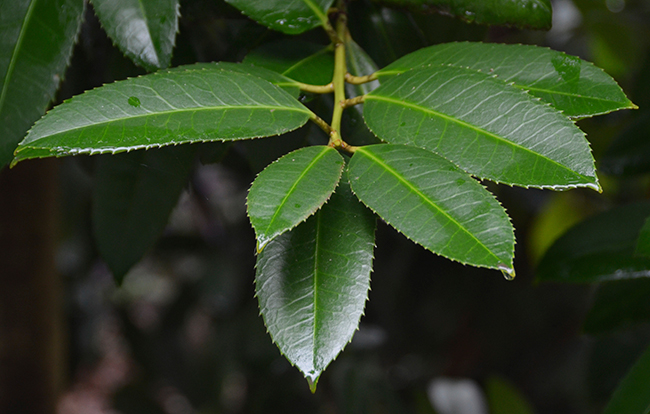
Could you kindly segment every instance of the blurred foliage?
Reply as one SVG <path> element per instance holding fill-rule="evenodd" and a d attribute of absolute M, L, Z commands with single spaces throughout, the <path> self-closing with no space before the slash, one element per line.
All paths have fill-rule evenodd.
<path fill-rule="evenodd" d="M 434 413 L 428 389 L 432 380 L 442 377 L 474 379 L 482 386 L 492 407 L 529 405 L 534 413 L 601 413 L 618 382 L 650 341 L 650 327 L 647 323 L 647 300 L 629 300 L 628 289 L 636 293 L 646 280 L 608 282 L 599 286 L 549 283 L 535 284 L 535 263 L 562 232 L 579 219 L 650 197 L 647 118 L 650 110 L 650 0 L 556 0 L 554 28 L 548 33 L 468 24 L 446 16 L 416 13 L 358 0 L 350 8 L 352 37 L 380 67 L 422 46 L 456 40 L 539 43 L 592 61 L 618 79 L 640 110 L 579 121 L 593 146 L 604 188 L 603 195 L 579 190 L 566 195 L 487 184 L 505 205 L 517 229 L 517 279 L 509 283 L 489 271 L 465 267 L 426 252 L 380 223 L 370 299 L 356 337 L 322 377 L 316 395 L 311 395 L 300 373 L 291 367 L 268 338 L 254 298 L 254 234 L 247 221 L 244 200 L 251 181 L 266 164 L 304 142 L 321 142 L 325 137 L 315 128 L 301 128 L 288 139 L 265 139 L 222 147 L 206 146 L 201 154 L 205 164 L 196 168 L 160 241 L 144 260 L 127 274 L 118 288 L 99 258 L 90 233 L 90 208 L 98 158 L 78 157 L 60 160 L 62 172 L 62 209 L 64 213 L 58 259 L 59 269 L 66 279 L 70 330 L 70 386 L 60 405 L 63 413 L 82 389 L 122 413 Z M 221 0 L 182 0 L 179 35 L 171 66 L 199 61 L 240 61 L 249 51 L 282 41 L 284 36 L 252 22 Z M 112 46 L 89 7 L 58 101 L 110 81 L 144 73 Z M 308 31 L 298 37 L 306 42 L 324 44 L 328 40 L 318 31 Z M 311 107 L 332 107 L 328 98 L 305 97 Z M 351 116 L 344 128 L 369 133 Z M 620 302 L 631 312 L 621 311 Z"/>

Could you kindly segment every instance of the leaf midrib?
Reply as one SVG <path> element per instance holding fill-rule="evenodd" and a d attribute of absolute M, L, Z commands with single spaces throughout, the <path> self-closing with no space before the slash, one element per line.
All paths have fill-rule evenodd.
<path fill-rule="evenodd" d="M 302 0 L 304 4 L 308 6 L 311 9 L 321 22 L 322 25 L 327 25 L 325 24 L 329 23 L 326 13 L 325 15 L 317 4 L 316 4 L 311 0 Z"/>
<path fill-rule="evenodd" d="M 356 152 L 361 153 L 369 158 L 377 164 L 384 168 L 388 172 L 392 174 L 396 178 L 422 199 L 449 220 L 473 239 L 486 251 L 500 263 L 502 263 L 502 260 L 466 228 L 455 219 L 439 207 L 405 178 L 397 171 L 381 159 L 362 147 L 356 150 Z"/>
<path fill-rule="evenodd" d="M 625 101 L 620 101 L 602 98 L 591 95 L 585 95 L 560 91 L 549 89 L 535 87 L 522 83 L 518 83 L 511 79 L 501 79 L 505 82 L 513 82 L 511 85 L 521 90 L 532 91 L 554 95 L 560 95 L 578 98 L 582 99 L 624 104 L 629 105 L 629 103 Z M 406 72 L 412 69 L 416 69 L 420 67 L 424 67 L 424 65 L 415 67 L 403 69 L 404 70 L 395 69 L 387 71 L 383 71 L 381 70 L 377 72 L 377 76 L 381 78 L 383 76 L 395 76 Z M 463 66 L 450 65 L 453 67 L 463 68 Z M 447 65 L 441 63 L 439 66 L 443 67 Z M 498 75 L 498 69 L 493 72 Z M 469 68 L 473 70 L 481 72 L 477 69 Z"/>
<path fill-rule="evenodd" d="M 319 251 L 321 231 L 321 220 L 322 212 L 317 212 L 316 223 L 315 245 L 314 262 L 314 306 L 312 344 L 312 366 L 316 371 L 316 356 L 317 352 L 316 347 L 316 340 L 318 325 L 318 286 L 319 264 Z"/>
<path fill-rule="evenodd" d="M 314 158 L 302 172 L 298 178 L 293 184 L 279 205 L 266 228 L 265 234 L 273 224 L 282 209 L 286 203 L 288 199 L 293 193 L 298 184 L 304 177 L 321 158 L 329 151 L 330 147 L 324 147 L 320 153 Z"/>
<path fill-rule="evenodd" d="M 312 112 L 308 108 L 303 109 L 298 107 L 259 105 L 240 105 L 236 106 L 201 107 L 195 107 L 178 109 L 158 112 L 150 112 L 134 116 L 116 118 L 59 131 L 48 135 L 37 136 L 37 137 L 29 141 L 25 141 L 21 146 L 25 146 L 38 140 L 91 127 L 104 125 L 126 120 L 130 120 L 144 117 L 200 111 L 213 111 L 237 109 L 256 109 L 279 110 L 283 110 L 291 112 L 300 112 L 311 116 Z"/>
<path fill-rule="evenodd" d="M 19 53 L 27 31 L 27 26 L 28 26 L 35 8 L 39 0 L 33 0 L 30 4 L 23 20 L 23 24 L 21 26 L 21 30 L 11 55 L 10 63 L 5 76 L 2 91 L 0 94 L 0 111 L 2 111 L 7 97 L 10 80 L 13 74 L 17 60 L 17 56 Z"/>
<path fill-rule="evenodd" d="M 497 141 L 526 152 L 532 154 L 560 167 L 565 170 L 581 178 L 586 178 L 588 177 L 542 154 L 538 153 L 519 144 L 499 136 L 491 132 L 475 126 L 467 122 L 428 108 L 403 100 L 394 99 L 383 96 L 369 94 L 366 95 L 365 102 L 374 99 L 418 110 L 457 124 L 463 127 L 468 128 L 482 134 L 492 138 Z"/>

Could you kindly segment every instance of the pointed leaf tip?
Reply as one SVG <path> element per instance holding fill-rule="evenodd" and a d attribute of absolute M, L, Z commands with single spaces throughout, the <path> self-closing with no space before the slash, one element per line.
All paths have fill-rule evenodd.
<path fill-rule="evenodd" d="M 315 394 L 320 376 L 320 372 L 316 375 L 317 374 L 311 375 L 306 375 L 306 378 L 309 385 L 310 390 L 312 394 Z"/>

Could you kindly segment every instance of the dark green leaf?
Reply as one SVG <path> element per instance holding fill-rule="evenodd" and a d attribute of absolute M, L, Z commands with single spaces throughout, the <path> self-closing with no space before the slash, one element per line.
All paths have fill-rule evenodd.
<path fill-rule="evenodd" d="M 584 133 L 562 114 L 532 98 L 527 94 L 492 76 L 466 68 L 445 66 L 434 66 L 413 69 L 389 80 L 365 97 L 364 116 L 370 129 L 382 139 L 391 143 L 413 145 L 431 150 L 448 159 L 475 176 L 513 185 L 558 189 L 581 187 L 599 188 L 592 155 Z"/>
<path fill-rule="evenodd" d="M 313 85 L 325 85 L 331 82 L 333 78 L 334 64 L 333 49 L 329 46 L 325 46 L 297 40 L 287 39 L 264 45 L 250 52 L 245 58 L 243 62 L 268 69 L 300 82 Z"/>
<path fill-rule="evenodd" d="M 469 22 L 494 25 L 505 25 L 536 29 L 551 29 L 552 13 L 550 0 L 429 0 L 374 0 L 388 5 L 403 6 L 408 7 L 416 11 L 433 10 L 458 17 Z"/>
<path fill-rule="evenodd" d="M 195 147 L 187 145 L 172 148 L 168 147 L 143 151 L 136 151 L 98 158 L 93 189 L 93 222 L 95 238 L 100 254 L 119 283 L 129 269 L 151 248 L 163 230 L 183 188 L 186 184 L 194 159 Z"/>
<path fill-rule="evenodd" d="M 86 92 L 55 108 L 36 124 L 17 150 L 15 162 L 30 158 L 82 154 L 112 153 L 136 149 L 143 149 L 167 145 L 194 142 L 232 140 L 279 135 L 302 126 L 311 117 L 311 112 L 283 90 L 257 77 L 226 70 L 205 68 L 201 70 L 170 70 L 117 82 Z"/>
<path fill-rule="evenodd" d="M 276 30 L 289 34 L 297 34 L 313 28 L 322 24 L 328 21 L 327 13 L 334 0 L 225 0 L 259 23 L 272 29 Z"/>
<path fill-rule="evenodd" d="M 648 348 L 635 364 L 627 375 L 621 382 L 602 414 L 647 414 L 650 410 L 650 380 L 650 348 Z"/>
<path fill-rule="evenodd" d="M 399 145 L 372 145 L 358 148 L 350 161 L 349 172 L 351 187 L 360 200 L 387 222 L 412 240 L 433 252 L 462 263 L 501 270 L 513 276 L 514 233 L 506 212 L 488 191 L 464 172 L 445 159 L 427 150 Z"/>
<path fill-rule="evenodd" d="M 326 205 L 304 223 L 271 241 L 257 258 L 256 290 L 262 315 L 271 336 L 287 359 L 299 369 L 314 386 L 321 373 L 351 339 L 358 325 L 368 293 L 374 244 L 375 219 L 371 212 L 361 205 L 350 191 L 345 178 Z"/>
<path fill-rule="evenodd" d="M 0 168 L 11 161 L 16 146 L 24 137 L 31 126 L 45 111 L 52 99 L 64 74 L 81 21 L 84 5 L 83 0 L 57 0 L 49 1 L 27 0 L 2 1 L 0 16 Z"/>
<path fill-rule="evenodd" d="M 635 279 L 606 282 L 602 283 L 598 288 L 591 308 L 584 323 L 584 331 L 594 334 L 610 330 L 629 327 L 635 324 L 650 321 L 650 277 L 642 277 Z M 645 276 L 650 276 L 650 272 Z"/>
<path fill-rule="evenodd" d="M 606 173 L 626 176 L 629 175 L 644 174 L 650 172 L 650 111 L 635 121 L 618 137 L 613 142 L 599 161 L 599 169 Z"/>
<path fill-rule="evenodd" d="M 625 279 L 650 276 L 650 258 L 635 256 L 635 249 L 640 229 L 650 213 L 650 203 L 645 202 L 619 207 L 586 220 L 572 228 L 555 242 L 547 251 L 538 268 L 537 274 L 539 280 L 578 283 L 590 283 L 609 280 Z"/>
<path fill-rule="evenodd" d="M 499 377 L 490 377 L 486 384 L 486 394 L 490 409 L 490 414 L 531 414 L 534 412 L 528 402 L 512 384 Z"/>
<path fill-rule="evenodd" d="M 345 162 L 337 150 L 327 146 L 311 146 L 294 151 L 277 160 L 260 173 L 251 187 L 247 198 L 248 214 L 252 225 L 255 230 L 258 243 L 258 251 L 262 250 L 269 241 L 299 224 L 317 211 L 329 198 L 334 191 L 341 177 Z"/>
<path fill-rule="evenodd" d="M 363 119 L 363 105 L 357 105 L 344 112 L 342 128 L 341 132 L 346 142 L 352 145 L 363 145 L 376 144 L 380 142 L 377 138 L 367 127 Z M 346 46 L 346 60 L 349 73 L 354 76 L 364 76 L 374 73 L 378 68 L 376 64 L 364 50 L 356 43 L 352 39 L 347 39 Z M 379 86 L 379 81 L 372 81 L 372 82 L 356 85 L 346 83 L 346 94 L 350 98 L 367 94 Z"/>
<path fill-rule="evenodd" d="M 549 49 L 535 46 L 520 45 L 491 44 L 476 42 L 448 43 L 421 49 L 398 60 L 378 72 L 380 79 L 389 78 L 412 68 L 430 65 L 449 65 L 474 69 L 495 75 L 518 88 L 523 89 L 549 103 L 569 117 L 579 118 L 603 114 L 622 109 L 636 108 L 634 104 L 628 99 L 615 81 L 601 69 L 579 58 Z"/>
<path fill-rule="evenodd" d="M 650 215 L 646 220 L 643 226 L 640 231 L 636 246 L 635 253 L 641 256 L 650 257 Z"/>
<path fill-rule="evenodd" d="M 109 36 L 122 52 L 136 63 L 150 71 L 168 67 L 170 63 L 176 35 L 178 31 L 179 0 L 91 0 L 97 17 Z"/>
<path fill-rule="evenodd" d="M 300 86 L 293 80 L 274 71 L 265 68 L 243 63 L 217 62 L 211 63 L 198 63 L 176 67 L 167 71 L 168 72 L 181 71 L 179 72 L 196 71 L 222 69 L 222 70 L 244 74 L 252 75 L 265 80 L 281 88 L 295 98 L 300 97 Z"/>

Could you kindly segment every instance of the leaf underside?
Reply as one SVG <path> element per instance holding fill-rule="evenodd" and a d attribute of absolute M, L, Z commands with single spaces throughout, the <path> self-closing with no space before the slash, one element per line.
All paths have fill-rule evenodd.
<path fill-rule="evenodd" d="M 550 0 L 519 0 L 515 1 L 509 0 L 372 0 L 383 4 L 409 7 L 416 11 L 434 10 L 457 17 L 469 22 L 492 25 L 504 25 L 535 29 L 550 29 L 552 21 L 552 12 Z"/>
<path fill-rule="evenodd" d="M 412 68 L 430 65 L 448 65 L 475 69 L 487 74 L 495 74 L 498 78 L 530 93 L 555 107 L 569 117 L 580 118 L 603 114 L 618 110 L 635 108 L 634 104 L 628 99 L 616 81 L 601 69 L 579 58 L 546 48 L 528 45 L 512 45 L 471 42 L 441 44 L 421 49 L 399 59 L 378 72 L 379 79 L 387 79 Z"/>
<path fill-rule="evenodd" d="M 178 32 L 179 0 L 122 0 L 118 1 L 110 0 L 91 0 L 99 20 L 108 35 L 123 53 L 131 59 L 136 64 L 145 68 L 150 71 L 168 67 L 170 63 L 175 42 L 176 33 Z"/>
<path fill-rule="evenodd" d="M 558 189 L 585 187 L 600 189 L 596 176 L 593 157 L 583 132 L 562 114 L 532 98 L 527 94 L 489 75 L 469 69 L 449 66 L 433 66 L 413 69 L 389 80 L 365 97 L 364 117 L 370 129 L 380 138 L 391 143 L 411 145 L 431 150 L 455 163 L 470 174 L 502 183 L 519 186 Z"/>
<path fill-rule="evenodd" d="M 127 272 L 153 245 L 162 232 L 182 190 L 185 186 L 194 161 L 195 147 L 186 145 L 176 148 L 169 147 L 104 156 L 97 159 L 93 189 L 93 206 L 92 210 L 93 232 L 100 254 L 119 283 Z"/>
<path fill-rule="evenodd" d="M 626 377 L 622 380 L 608 404 L 602 414 L 644 414 L 650 412 L 650 393 L 646 391 L 650 388 L 650 348 L 648 348 L 636 362 Z"/>
<path fill-rule="evenodd" d="M 650 203 L 643 202 L 619 207 L 586 220 L 575 226 L 562 236 L 548 249 L 537 270 L 537 276 L 540 281 L 548 281 L 578 283 L 587 283 L 643 277 L 650 277 L 650 258 L 636 255 L 635 252 L 639 231 L 650 214 Z"/>
<path fill-rule="evenodd" d="M 242 62 L 274 71 L 299 82 L 314 85 L 324 85 L 330 83 L 333 77 L 334 65 L 334 59 L 331 47 L 292 39 L 287 39 L 266 44 L 255 49 L 246 56 Z"/>
<path fill-rule="evenodd" d="M 298 34 L 322 24 L 323 22 L 327 21 L 327 12 L 335 0 L 225 0 L 229 3 L 240 10 L 246 15 L 261 24 L 272 29 L 288 34 Z"/>
<path fill-rule="evenodd" d="M 222 69 L 204 69 L 198 70 L 169 70 L 113 83 L 77 96 L 55 108 L 36 124 L 18 148 L 14 163 L 29 158 L 82 154 L 111 153 L 194 142 L 234 140 L 279 135 L 304 125 L 312 113 L 281 88 L 257 77 Z"/>
<path fill-rule="evenodd" d="M 300 149 L 287 154 L 270 165 L 258 175 L 250 189 L 247 200 L 248 214 L 258 241 L 258 251 L 262 250 L 270 240 L 291 229 L 312 215 L 327 201 L 339 182 L 345 163 L 338 151 L 328 146 L 313 146 Z"/>
<path fill-rule="evenodd" d="M 313 216 L 297 227 L 271 241 L 259 255 L 257 261 L 256 290 L 261 312 L 269 333 L 287 359 L 299 369 L 312 384 L 316 383 L 321 373 L 340 352 L 350 340 L 359 323 L 368 293 L 372 263 L 376 220 L 373 214 L 359 203 L 343 179 L 329 202 Z"/>
<path fill-rule="evenodd" d="M 506 212 L 491 194 L 477 182 L 450 162 L 427 150 L 399 145 L 381 144 L 362 147 L 355 152 L 349 167 L 349 176 L 352 189 L 359 199 L 389 224 L 409 238 L 432 252 L 462 263 L 501 270 L 513 275 L 514 233 Z"/>
<path fill-rule="evenodd" d="M 15 148 L 36 120 L 41 117 L 52 100 L 65 71 L 80 25 L 84 7 L 84 1 L 72 0 L 39 1 L 35 0 L 12 0 L 3 2 L 0 14 L 0 167 L 11 161 Z"/>

